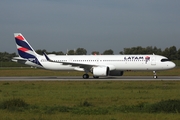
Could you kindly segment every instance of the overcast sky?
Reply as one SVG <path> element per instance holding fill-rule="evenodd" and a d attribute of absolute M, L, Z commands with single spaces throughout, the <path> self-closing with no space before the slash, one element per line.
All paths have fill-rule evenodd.
<path fill-rule="evenodd" d="M 165 47 L 176 46 L 178 50 L 180 47 L 180 0 L 1 0 L 0 3 L 0 52 L 16 52 L 16 45 L 14 39 L 13 33 L 19 32 L 23 34 L 24 36 L 35 50 L 40 49 L 45 49 L 50 52 L 53 51 L 61 51 L 66 52 L 67 49 L 85 48 L 90 53 L 95 50 L 101 53 L 105 50 L 112 49 L 116 55 L 125 48 L 141 46 L 144 47 L 151 46 L 155 46 L 164 50 Z"/>

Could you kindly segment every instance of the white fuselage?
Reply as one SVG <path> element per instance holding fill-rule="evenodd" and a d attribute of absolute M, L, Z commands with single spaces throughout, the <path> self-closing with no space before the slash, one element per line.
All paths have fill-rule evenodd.
<path fill-rule="evenodd" d="M 43 56 L 38 57 L 39 62 L 43 65 L 42 66 L 32 63 L 29 61 L 26 62 L 26 64 L 31 65 L 38 67 L 42 67 L 46 69 L 53 70 L 70 70 L 85 71 L 84 69 L 77 65 L 76 64 L 86 65 L 99 66 L 106 66 L 110 68 L 110 70 L 119 70 L 123 71 L 130 70 L 150 70 L 154 71 L 159 70 L 164 70 L 171 69 L 175 67 L 175 64 L 167 59 L 166 57 L 157 55 L 48 55 L 53 61 L 54 62 L 51 62 L 47 61 L 45 57 Z M 144 59 L 148 56 L 150 58 L 148 59 Z M 72 63 L 73 64 L 68 64 L 68 63 Z"/>
<path fill-rule="evenodd" d="M 88 72 L 92 73 L 94 78 L 97 78 L 103 76 L 122 76 L 124 71 L 131 70 L 150 70 L 154 71 L 154 78 L 157 78 L 155 72 L 155 71 L 160 70 L 164 70 L 171 69 L 175 67 L 174 63 L 170 61 L 166 57 L 157 55 L 104 55 L 48 55 L 45 53 L 42 55 L 37 54 L 21 33 L 14 33 L 15 40 L 19 56 L 20 57 L 14 57 L 12 60 L 16 62 L 46 69 L 51 70 L 69 70 L 84 71 L 85 73 L 83 76 L 84 80 L 85 79 L 89 78 Z"/>

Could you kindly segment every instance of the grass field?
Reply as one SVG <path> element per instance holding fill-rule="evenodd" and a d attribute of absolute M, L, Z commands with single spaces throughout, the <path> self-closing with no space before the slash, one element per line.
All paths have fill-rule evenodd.
<path fill-rule="evenodd" d="M 48 119 L 57 120 L 85 120 L 83 119 L 90 120 L 145 120 L 143 119 L 150 120 L 160 119 L 173 120 L 179 120 L 180 116 L 179 112 L 180 112 L 180 81 L 90 81 L 86 81 L 30 81 L 32 82 L 22 81 L 11 82 L 1 81 L 0 84 L 0 115 L 2 120 L 50 120 Z M 81 76 L 84 72 L 66 71 L 50 71 L 41 69 L 27 68 L 0 68 L 0 76 Z M 158 75 L 169 76 L 180 75 L 180 67 L 175 67 L 177 68 L 171 70 L 165 71 L 161 71 L 157 72 Z M 134 71 L 129 72 L 125 72 L 124 75 L 127 76 L 131 75 L 134 76 L 152 75 L 152 71 L 139 71 L 141 72 Z"/>
<path fill-rule="evenodd" d="M 15 67 L 14 68 L 12 67 L 7 67 L 3 68 L 0 68 L 0 76 L 81 76 L 85 73 L 83 72 L 71 71 L 53 71 L 41 69 L 37 69 L 28 67 L 17 67 L 19 68 Z M 180 67 L 176 67 L 176 68 L 170 70 L 162 71 L 157 71 L 157 75 L 160 76 L 179 76 L 180 74 Z M 153 75 L 152 71 L 125 71 L 124 74 L 126 76 L 151 76 Z"/>
<path fill-rule="evenodd" d="M 12 82 L 0 81 L 0 115 L 2 120 L 50 120 L 48 119 L 57 120 L 64 120 L 62 119 L 71 120 L 113 120 L 145 120 L 157 120 L 162 119 L 171 120 L 169 119 L 179 120 L 180 116 L 179 112 L 180 112 L 180 81 L 113 81 L 49 81 L 41 81 L 25 82 L 27 81 Z"/>

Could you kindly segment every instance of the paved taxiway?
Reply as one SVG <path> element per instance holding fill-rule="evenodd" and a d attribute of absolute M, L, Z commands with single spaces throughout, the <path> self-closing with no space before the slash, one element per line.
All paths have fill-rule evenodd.
<path fill-rule="evenodd" d="M 102 77 L 98 79 L 95 79 L 91 77 L 88 79 L 84 79 L 80 76 L 56 76 L 58 77 L 54 76 L 35 76 L 33 77 L 0 77 L 0 81 L 88 81 L 86 80 L 91 81 L 110 81 L 108 80 L 117 81 L 146 81 L 163 80 L 167 81 L 170 80 L 180 80 L 180 76 L 159 76 L 157 77 L 159 78 L 155 79 L 154 80 L 152 76 L 128 76 L 112 77 Z"/>

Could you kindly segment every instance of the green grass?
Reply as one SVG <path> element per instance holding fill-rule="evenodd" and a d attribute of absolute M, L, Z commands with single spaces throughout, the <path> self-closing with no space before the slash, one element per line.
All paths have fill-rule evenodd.
<path fill-rule="evenodd" d="M 1 61 L 0 62 L 0 67 L 28 67 L 28 65 L 18 63 L 10 61 L 5 62 Z"/>
<path fill-rule="evenodd" d="M 52 71 L 43 69 L 39 69 L 27 67 L 21 67 L 17 68 L 11 67 L 12 68 L 5 67 L 7 68 L 0 68 L 0 76 L 81 76 L 85 73 L 84 72 L 72 71 Z M 180 74 L 180 67 L 176 67 L 176 68 L 170 70 L 162 71 L 157 71 L 157 75 L 160 76 L 179 76 Z M 124 74 L 124 76 L 151 76 L 153 75 L 152 71 L 125 71 Z"/>
<path fill-rule="evenodd" d="M 177 91 L 180 91 L 180 81 L 114 81 L 50 81 L 37 81 L 25 82 L 27 81 L 12 82 L 0 81 L 0 115 L 2 120 L 41 120 L 58 119 L 81 120 L 83 119 L 90 120 L 94 119 L 99 120 L 117 120 L 121 119 L 128 120 L 142 120 L 146 118 L 147 120 L 158 119 L 179 119 L 180 115 L 180 93 Z"/>

